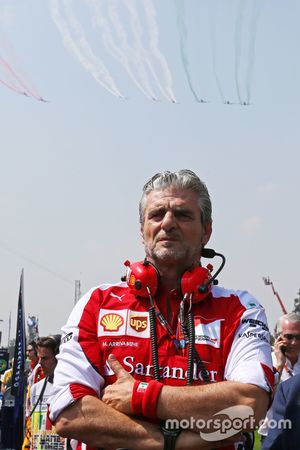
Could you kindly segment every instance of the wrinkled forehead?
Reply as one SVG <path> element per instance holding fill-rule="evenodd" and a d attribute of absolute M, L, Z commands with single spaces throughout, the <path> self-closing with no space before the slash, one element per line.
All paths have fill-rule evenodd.
<path fill-rule="evenodd" d="M 175 185 L 172 185 L 165 188 L 156 189 L 149 192 L 146 197 L 145 202 L 145 210 L 154 207 L 183 207 L 187 206 L 194 208 L 198 208 L 200 212 L 200 210 L 198 198 L 197 194 L 193 191 L 189 189 L 182 188 Z"/>

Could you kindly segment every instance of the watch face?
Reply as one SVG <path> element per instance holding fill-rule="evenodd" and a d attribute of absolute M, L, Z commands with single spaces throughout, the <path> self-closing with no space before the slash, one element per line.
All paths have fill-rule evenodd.
<path fill-rule="evenodd" d="M 177 437 L 180 433 L 183 430 L 180 428 L 171 428 L 173 429 L 164 428 L 163 426 L 162 430 L 164 435 L 167 436 L 169 436 L 173 437 L 171 436 Z"/>

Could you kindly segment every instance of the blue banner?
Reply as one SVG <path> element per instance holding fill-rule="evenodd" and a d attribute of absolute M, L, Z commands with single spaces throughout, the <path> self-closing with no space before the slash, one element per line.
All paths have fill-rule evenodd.
<path fill-rule="evenodd" d="M 14 412 L 14 427 L 15 433 L 14 437 L 15 441 L 13 448 L 21 450 L 23 438 L 24 414 L 24 407 L 23 409 L 26 383 L 25 376 L 26 346 L 25 316 L 24 307 L 24 273 L 22 269 L 20 282 L 19 297 L 18 302 L 16 335 L 13 370 L 11 390 L 11 394 L 15 397 Z"/>

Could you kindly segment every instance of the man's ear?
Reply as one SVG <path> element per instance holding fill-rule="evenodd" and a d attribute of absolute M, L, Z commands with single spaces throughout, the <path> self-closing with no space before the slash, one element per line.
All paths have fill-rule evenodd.
<path fill-rule="evenodd" d="M 202 243 L 204 247 L 208 242 L 211 236 L 212 232 L 212 225 L 211 223 L 207 225 L 206 224 L 206 228 L 203 236 Z"/>
<path fill-rule="evenodd" d="M 140 235 L 142 243 L 143 244 L 144 244 L 144 240 L 143 233 L 144 232 L 143 229 L 143 225 L 141 225 L 140 230 Z"/>

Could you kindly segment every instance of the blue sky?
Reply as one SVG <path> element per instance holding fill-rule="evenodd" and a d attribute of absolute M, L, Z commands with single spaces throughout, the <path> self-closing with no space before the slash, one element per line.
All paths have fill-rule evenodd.
<path fill-rule="evenodd" d="M 298 256 L 299 252 L 299 125 L 300 75 L 299 42 L 300 5 L 296 0 L 248 1 L 187 0 L 183 3 L 185 15 L 186 41 L 179 30 L 175 0 L 150 1 L 155 8 L 159 50 L 170 73 L 173 91 L 178 103 L 174 103 L 162 95 L 157 84 L 166 85 L 166 73 L 152 52 L 149 44 L 155 30 L 149 29 L 143 0 L 128 0 L 142 26 L 142 49 L 134 51 L 134 32 L 124 0 L 105 0 L 99 3 L 103 8 L 103 21 L 113 29 L 108 14 L 109 1 L 115 7 L 128 38 L 127 56 L 136 77 L 146 70 L 157 101 L 150 100 L 130 78 L 122 65 L 106 52 L 101 32 L 94 25 L 88 2 L 81 0 L 69 2 L 96 57 L 103 62 L 125 99 L 117 97 L 101 86 L 65 46 L 63 38 L 51 16 L 51 2 L 0 0 L 1 58 L 8 62 L 34 92 L 46 99 L 46 103 L 14 92 L 1 84 L 0 92 L 1 147 L 0 182 L 1 233 L 0 238 L 0 290 L 3 343 L 7 343 L 8 319 L 11 310 L 14 330 L 19 278 L 23 266 L 25 273 L 25 298 L 26 314 L 39 315 L 40 334 L 57 333 L 66 320 L 74 302 L 74 280 L 80 278 L 82 293 L 102 282 L 116 282 L 124 272 L 122 261 L 143 259 L 143 249 L 140 243 L 137 206 L 144 182 L 157 171 L 191 168 L 207 183 L 213 202 L 214 232 L 209 245 L 225 255 L 228 261 L 219 279 L 220 285 L 230 288 L 245 289 L 257 296 L 266 309 L 271 329 L 281 311 L 270 287 L 263 284 L 262 276 L 270 276 L 289 311 L 300 287 Z M 215 79 L 220 81 L 224 99 L 238 104 L 238 88 L 243 101 L 250 89 L 251 106 L 224 105 Z M 197 103 L 187 80 L 187 66 L 195 93 L 209 103 Z M 12 74 L 4 73 L 2 64 L 0 79 L 16 84 Z M 126 49 L 113 30 L 115 41 L 126 57 Z M 157 81 L 149 75 L 150 60 L 155 66 Z M 187 65 L 184 69 L 180 48 L 183 44 Z M 61 0 L 59 4 L 64 18 L 68 20 Z M 78 36 L 72 29 L 73 36 L 78 46 Z"/>

